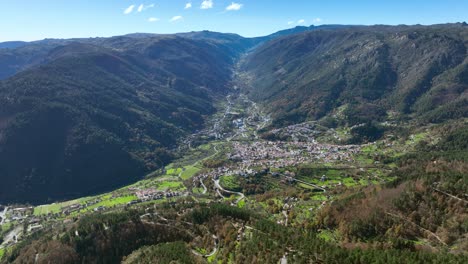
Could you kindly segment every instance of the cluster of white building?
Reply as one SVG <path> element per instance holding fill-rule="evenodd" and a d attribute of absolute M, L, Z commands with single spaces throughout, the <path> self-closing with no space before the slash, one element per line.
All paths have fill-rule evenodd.
<path fill-rule="evenodd" d="M 257 141 L 253 143 L 233 142 L 234 151 L 228 156 L 232 160 L 241 162 L 245 165 L 242 167 L 256 167 L 260 166 L 275 167 L 279 168 L 289 166 L 293 166 L 309 162 L 326 162 L 343 161 L 352 162 L 354 155 L 360 152 L 360 146 L 356 145 L 339 145 L 323 144 L 315 142 L 296 142 L 274 141 Z"/>

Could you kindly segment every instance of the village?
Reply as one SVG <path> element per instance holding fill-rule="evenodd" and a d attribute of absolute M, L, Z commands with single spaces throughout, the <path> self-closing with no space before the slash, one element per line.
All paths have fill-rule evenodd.
<path fill-rule="evenodd" d="M 70 221 L 69 216 L 78 216 L 79 213 L 97 213 L 107 211 L 114 208 L 102 205 L 103 201 L 101 198 L 94 198 L 81 203 L 75 203 L 60 207 L 59 212 L 38 215 L 35 211 L 35 206 L 29 206 L 26 207 L 17 205 L 4 206 L 0 204 L 0 235 L 3 235 L 3 239 L 0 239 L 0 248 L 6 248 L 18 243 L 25 237 L 43 229 L 52 222 L 60 221 L 65 223 Z M 131 206 L 135 204 L 184 196 L 189 193 L 169 190 L 159 191 L 154 188 L 135 188 L 131 187 L 127 189 L 137 198 L 124 203 L 116 205 L 122 207 Z M 120 197 L 115 195 L 114 200 Z"/>
<path fill-rule="evenodd" d="M 223 188 L 220 183 L 220 176 L 232 176 L 245 177 L 270 174 L 286 183 L 302 182 L 291 172 L 287 171 L 279 173 L 279 169 L 288 168 L 300 165 L 318 163 L 350 163 L 354 161 L 355 156 L 361 152 L 362 145 L 336 145 L 318 142 L 315 138 L 321 133 L 314 123 L 308 122 L 270 131 L 283 140 L 269 140 L 258 137 L 258 130 L 264 127 L 270 118 L 265 116 L 254 103 L 243 97 L 238 98 L 243 104 L 250 103 L 244 117 L 232 111 L 235 104 L 228 96 L 228 103 L 224 113 L 215 120 L 212 128 L 199 131 L 187 137 L 182 145 L 190 149 L 198 147 L 193 143 L 202 138 L 211 138 L 228 147 L 226 152 L 222 152 L 223 158 L 229 161 L 227 165 L 206 170 L 191 177 L 192 186 L 203 186 L 202 194 L 207 194 L 208 190 L 204 183 L 208 179 L 214 182 L 214 193 L 221 199 L 227 198 L 223 194 L 235 195 L 239 197 L 232 205 L 236 205 L 245 197 L 243 193 L 230 191 Z M 123 191 L 117 191 L 107 195 L 100 195 L 90 198 L 79 199 L 75 201 L 34 207 L 17 205 L 0 206 L 0 223 L 3 239 L 0 244 L 0 248 L 10 247 L 28 236 L 57 222 L 68 222 L 73 218 L 89 213 L 102 213 L 139 204 L 192 195 L 182 184 L 182 189 L 162 189 L 150 184 L 130 186 Z M 292 201 L 288 201 L 283 209 L 284 215 L 295 205 Z M 320 191 L 325 191 L 324 187 L 303 182 Z M 54 208 L 49 211 L 37 213 L 40 207 Z M 281 224 L 287 224 L 287 218 Z M 214 147 L 216 154 L 220 152 Z"/>

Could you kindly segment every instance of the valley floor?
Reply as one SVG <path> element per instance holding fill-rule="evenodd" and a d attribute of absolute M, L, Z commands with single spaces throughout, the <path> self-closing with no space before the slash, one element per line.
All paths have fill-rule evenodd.
<path fill-rule="evenodd" d="M 271 120 L 258 105 L 239 92 L 233 92 L 219 106 L 220 110 L 209 122 L 208 128 L 186 138 L 180 145 L 178 159 L 161 170 L 156 171 L 141 181 L 109 193 L 63 202 L 31 207 L 27 206 L 10 205 L 0 210 L 2 242 L 0 248 L 0 256 L 14 249 L 19 241 L 26 241 L 36 234 L 67 227 L 73 229 L 73 224 L 83 217 L 132 210 L 143 210 L 139 217 L 145 223 L 172 225 L 188 225 L 180 220 L 175 220 L 193 212 L 193 208 L 186 208 L 183 204 L 228 204 L 232 207 L 254 212 L 263 218 L 286 228 L 293 227 L 299 229 L 315 227 L 318 237 L 329 243 L 342 244 L 344 235 L 335 227 L 330 228 L 325 224 L 317 224 L 321 211 L 336 200 L 360 190 L 370 190 L 394 182 L 397 178 L 392 172 L 396 166 L 392 159 L 412 150 L 420 141 L 430 136 L 423 130 L 405 140 L 385 139 L 362 145 L 342 145 L 348 135 L 346 129 L 328 129 L 315 122 L 308 122 L 270 131 L 276 135 L 287 134 L 287 138 L 279 140 L 269 140 L 262 138 L 260 134 Z M 205 231 L 189 244 L 193 255 L 208 262 L 228 260 L 234 263 L 231 244 L 225 241 L 226 237 L 225 231 L 213 232 L 224 228 L 235 229 L 236 247 L 240 247 L 258 231 L 258 227 L 252 227 L 246 222 L 229 220 L 230 226 L 220 226 Z M 279 253 L 276 261 L 284 263 L 294 259 L 299 249 L 292 246 Z M 428 238 L 416 235 L 414 243 L 422 247 L 438 248 L 440 242 Z M 363 246 L 364 241 L 347 241 L 346 245 L 353 248 Z M 171 215 L 160 210 L 170 204 L 168 211 L 174 211 L 176 215 Z M 446 250 L 457 250 L 445 244 Z"/>

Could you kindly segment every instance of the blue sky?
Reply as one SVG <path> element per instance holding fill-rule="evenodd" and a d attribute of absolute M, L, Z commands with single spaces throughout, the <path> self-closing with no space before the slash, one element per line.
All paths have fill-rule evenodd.
<path fill-rule="evenodd" d="M 169 33 L 204 30 L 238 33 L 244 36 L 257 36 L 269 34 L 279 30 L 301 25 L 320 24 L 361 24 L 365 25 L 378 24 L 429 24 L 468 21 L 468 0 L 0 0 L 0 41 L 19 40 L 36 40 L 46 38 L 59 38 L 111 36 L 137 32 L 160 33 Z"/>

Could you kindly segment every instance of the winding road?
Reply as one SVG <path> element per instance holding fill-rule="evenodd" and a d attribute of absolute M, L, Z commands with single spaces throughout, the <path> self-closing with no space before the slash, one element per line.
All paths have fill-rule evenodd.
<path fill-rule="evenodd" d="M 206 254 L 204 255 L 193 249 L 192 248 L 192 253 L 198 256 L 204 257 L 207 258 L 212 256 L 216 254 L 218 250 L 218 237 L 216 235 L 212 235 L 214 242 L 214 249 L 208 254 Z"/>
<path fill-rule="evenodd" d="M 5 221 L 6 215 L 8 211 L 9 208 L 7 207 L 6 206 L 3 212 L 0 212 L 1 222 L 0 220 L 0 225 L 2 225 Z"/>
<path fill-rule="evenodd" d="M 313 187 L 317 189 L 319 189 L 323 191 L 325 194 L 326 190 L 325 189 L 317 185 L 313 184 L 300 180 L 294 178 L 293 180 L 300 183 Z"/>
<path fill-rule="evenodd" d="M 202 194 L 206 194 L 207 192 L 207 188 L 203 182 L 203 181 L 200 177 L 200 181 L 199 179 L 201 186 L 202 186 L 204 190 L 203 190 Z"/>
<path fill-rule="evenodd" d="M 221 191 L 227 193 L 239 195 L 239 197 L 236 201 L 235 204 L 237 204 L 246 197 L 245 196 L 243 193 L 239 192 L 230 191 L 223 188 L 219 183 L 220 180 L 218 179 L 216 180 L 212 180 L 214 181 L 214 185 L 218 192 L 218 194 L 220 190 Z M 224 197 L 223 195 L 220 196 Z"/>

